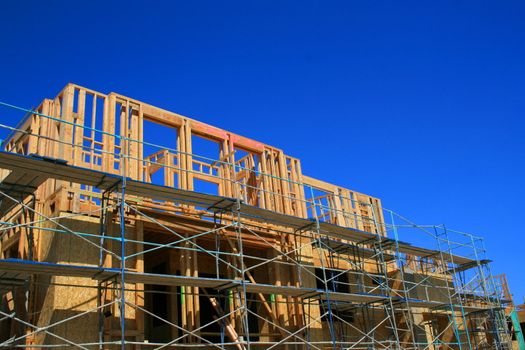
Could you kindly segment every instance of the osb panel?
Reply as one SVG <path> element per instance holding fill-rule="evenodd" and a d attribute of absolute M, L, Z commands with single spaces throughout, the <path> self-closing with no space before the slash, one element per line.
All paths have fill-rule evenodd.
<path fill-rule="evenodd" d="M 97 305 L 97 281 L 90 278 L 56 276 L 48 279 L 55 285 L 38 288 L 39 309 L 37 325 L 43 326 L 96 309 Z M 47 237 L 48 252 L 45 256 L 47 262 L 81 265 L 97 266 L 99 261 L 99 249 L 85 240 L 71 234 L 57 233 Z M 52 328 L 51 332 L 75 342 L 98 342 L 98 331 L 99 325 L 98 314 L 95 310 Z M 99 234 L 99 219 L 90 217 L 63 218 L 69 214 L 63 214 L 59 223 L 72 231 L 94 234 Z M 40 335 L 35 339 L 37 343 L 58 344 L 64 342 L 54 337 Z M 135 309 L 130 306 L 126 306 L 127 327 L 132 329 L 134 325 Z M 119 309 L 116 303 L 111 309 L 112 324 L 118 325 Z M 132 290 L 125 294 L 127 300 L 135 302 L 135 294 Z M 99 244 L 97 237 L 85 238 L 94 243 Z M 134 285 L 127 284 L 126 288 L 134 288 Z"/>

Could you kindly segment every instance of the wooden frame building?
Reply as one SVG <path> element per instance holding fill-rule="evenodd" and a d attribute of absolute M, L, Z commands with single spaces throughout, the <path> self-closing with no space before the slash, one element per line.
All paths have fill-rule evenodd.
<path fill-rule="evenodd" d="M 29 111 L 18 126 L 5 127 L 0 162 L 2 172 L 0 212 L 0 282 L 3 298 L 0 314 L 0 344 L 5 347 L 40 348 L 125 349 L 173 348 L 192 349 L 512 349 L 502 306 L 505 301 L 493 280 L 480 238 L 438 226 L 418 226 L 384 208 L 377 198 L 303 175 L 300 161 L 277 148 L 115 93 L 104 94 L 70 83 L 53 99 L 45 99 L 37 109 Z M 426 238 L 422 246 L 406 243 L 404 237 Z"/>

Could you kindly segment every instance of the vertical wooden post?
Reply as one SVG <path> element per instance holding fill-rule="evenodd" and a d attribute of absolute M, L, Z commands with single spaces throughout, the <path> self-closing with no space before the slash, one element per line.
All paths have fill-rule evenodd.
<path fill-rule="evenodd" d="M 130 138 L 137 140 L 138 141 L 134 141 L 135 147 L 133 148 L 136 153 L 137 158 L 136 162 L 136 166 L 137 178 L 140 181 L 144 181 L 144 172 L 143 170 L 144 166 L 143 162 L 144 156 L 143 133 L 143 125 L 144 121 L 143 106 L 141 103 L 139 106 L 138 117 L 136 121 L 135 127 L 132 131 L 131 135 L 134 135 Z"/>
<path fill-rule="evenodd" d="M 31 123 L 30 127 L 31 131 L 31 135 L 29 136 L 28 145 L 28 154 L 37 154 L 38 152 L 38 146 L 40 142 L 41 129 L 42 121 L 43 117 L 36 115 L 32 115 L 31 118 Z"/>
<path fill-rule="evenodd" d="M 129 154 L 128 143 L 127 139 L 125 139 L 128 135 L 128 114 L 130 110 L 130 106 L 129 101 L 120 101 L 120 111 L 119 115 L 120 121 L 120 130 L 116 130 L 115 143 L 118 141 L 119 147 L 120 145 L 119 162 L 120 174 L 124 176 L 130 176 L 129 157 L 128 159 Z M 117 150 L 115 147 L 115 152 Z"/>
<path fill-rule="evenodd" d="M 228 138 L 226 143 L 227 147 L 226 152 L 226 157 L 225 161 L 230 164 L 226 164 L 226 170 L 228 181 L 230 185 L 230 196 L 236 198 L 240 198 L 240 186 L 236 182 L 235 156 L 235 151 L 234 144 L 232 138 L 230 134 L 228 134 Z"/>
<path fill-rule="evenodd" d="M 61 126 L 61 122 L 53 120 L 51 127 L 49 138 L 53 139 L 52 143 L 51 152 L 51 157 L 58 158 L 61 151 L 60 148 L 60 142 Z M 60 97 L 56 97 L 53 101 L 52 108 L 50 116 L 60 120 L 61 117 L 61 105 L 62 105 Z"/>
<path fill-rule="evenodd" d="M 263 175 L 262 176 L 262 186 L 263 192 L 262 197 L 264 200 L 261 206 L 262 208 L 271 210 L 273 208 L 271 198 L 270 191 L 272 187 L 271 184 L 269 169 L 267 165 L 268 152 L 265 149 L 261 154 L 260 160 L 260 164 Z"/>
<path fill-rule="evenodd" d="M 187 190 L 194 190 L 193 174 L 192 169 L 193 171 L 192 148 L 192 136 L 191 125 L 189 120 L 185 119 L 185 124 L 184 122 L 185 130 L 185 136 L 186 152 L 187 152 L 186 156 L 186 160 Z"/>
<path fill-rule="evenodd" d="M 128 110 L 128 114 L 126 118 L 126 132 L 124 136 L 128 139 L 124 142 L 127 144 L 125 152 L 129 153 L 127 158 L 128 166 L 128 176 L 134 179 L 141 180 L 140 175 L 139 150 L 141 145 L 135 140 L 141 140 L 139 133 L 140 127 L 139 128 L 140 122 L 140 113 L 141 107 L 134 106 L 129 103 Z"/>
<path fill-rule="evenodd" d="M 289 192 L 290 186 L 288 172 L 286 166 L 286 160 L 282 151 L 278 151 L 278 155 L 277 159 L 278 163 L 278 170 L 281 178 L 280 183 L 284 213 L 294 215 L 291 208 L 290 191 Z"/>
<path fill-rule="evenodd" d="M 65 122 L 60 123 L 59 130 L 59 138 L 60 142 L 58 148 L 58 158 L 66 160 L 70 163 L 73 159 L 72 154 L 72 149 L 71 144 L 73 144 L 72 136 L 73 132 L 73 127 L 71 123 L 74 123 L 73 116 L 73 108 L 74 88 L 72 85 L 68 85 L 64 90 L 62 96 L 62 103 L 61 114 L 60 119 Z"/>
<path fill-rule="evenodd" d="M 278 179 L 275 177 L 279 175 L 278 168 L 276 164 L 277 158 L 274 150 L 269 148 L 269 156 L 268 160 L 269 164 L 268 169 L 271 176 L 270 179 L 271 186 L 270 193 L 271 202 L 272 206 L 271 210 L 275 210 L 275 211 L 283 213 L 283 203 Z"/>
<path fill-rule="evenodd" d="M 114 140 L 115 127 L 116 103 L 116 96 L 113 94 L 109 94 L 105 101 L 104 106 L 103 125 L 103 129 L 104 133 L 102 137 L 103 143 L 103 148 L 104 152 L 102 155 L 102 170 L 111 173 L 115 173 L 114 164 L 115 141 Z"/>
<path fill-rule="evenodd" d="M 75 119 L 75 124 L 79 125 L 75 127 L 75 134 L 73 154 L 74 154 L 74 164 L 79 166 L 83 165 L 83 156 L 82 158 L 83 151 L 82 147 L 84 135 L 85 131 L 83 127 L 86 124 L 84 123 L 85 117 L 85 113 L 86 93 L 85 89 L 80 89 L 78 95 L 77 107 L 77 111 Z"/>

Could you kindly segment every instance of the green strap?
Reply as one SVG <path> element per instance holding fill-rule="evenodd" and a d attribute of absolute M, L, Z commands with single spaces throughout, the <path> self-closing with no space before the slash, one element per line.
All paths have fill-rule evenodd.
<path fill-rule="evenodd" d="M 525 340 L 521 328 L 518 316 L 516 310 L 513 310 L 510 315 L 512 320 L 513 328 L 514 328 L 515 336 L 519 346 L 519 350 L 525 350 Z"/>

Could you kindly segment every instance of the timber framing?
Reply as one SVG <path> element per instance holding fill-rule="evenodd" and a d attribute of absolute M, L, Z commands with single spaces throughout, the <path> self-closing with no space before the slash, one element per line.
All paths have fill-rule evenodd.
<path fill-rule="evenodd" d="M 0 125 L 5 134 L 0 152 L 0 290 L 3 298 L 0 313 L 0 346 L 12 348 L 151 349 L 177 348 L 198 349 L 512 349 L 512 344 L 504 313 L 505 301 L 493 277 L 481 238 L 438 225 L 417 225 L 385 208 L 377 198 L 303 175 L 301 162 L 282 150 L 116 93 L 105 94 L 69 83 L 54 99 L 45 99 L 35 111 L 9 106 L 27 113 L 18 126 Z"/>

